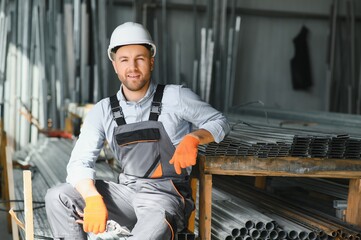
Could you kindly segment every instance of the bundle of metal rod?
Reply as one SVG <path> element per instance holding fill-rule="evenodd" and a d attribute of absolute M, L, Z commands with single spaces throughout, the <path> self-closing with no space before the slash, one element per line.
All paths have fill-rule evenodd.
<path fill-rule="evenodd" d="M 329 180 L 318 178 L 303 178 L 294 177 L 290 178 L 273 178 L 270 182 L 272 187 L 278 188 L 281 187 L 285 188 L 292 187 L 302 188 L 309 191 L 321 193 L 339 199 L 346 200 L 348 196 L 348 182 L 344 184 L 339 183 Z"/>
<path fill-rule="evenodd" d="M 40 0 L 26 1 L 12 0 L 14 1 L 1 1 L 0 12 L 0 103 L 5 103 L 5 128 L 9 137 L 13 142 L 8 143 L 15 150 L 21 149 L 29 143 L 36 143 L 39 136 L 38 128 L 32 125 L 35 120 L 40 128 L 64 129 L 68 102 L 85 103 L 91 103 L 98 100 L 107 95 L 103 88 L 108 88 L 107 67 L 108 59 L 101 56 L 100 52 L 106 52 L 107 45 L 105 21 L 107 1 L 83 1 L 77 0 L 56 2 L 52 1 L 48 2 Z M 31 121 L 24 115 L 31 114 Z M 102 75 L 102 84 L 98 81 Z"/>
<path fill-rule="evenodd" d="M 43 177 L 45 182 L 47 183 L 47 187 L 51 187 L 57 184 L 65 182 L 67 174 L 66 170 L 66 166 L 70 158 L 70 155 L 74 144 L 70 139 L 54 138 L 43 138 L 39 140 L 37 144 L 31 144 L 19 151 L 15 152 L 14 156 L 14 160 L 33 166 L 38 170 Z M 113 180 L 117 179 L 117 173 L 104 161 L 96 161 L 95 168 L 97 172 L 97 178 L 108 180 Z"/>
<path fill-rule="evenodd" d="M 28 164 L 33 174 L 33 180 L 32 189 L 34 201 L 38 201 L 43 202 L 47 190 L 51 187 L 66 181 L 66 166 L 69 160 L 74 143 L 70 139 L 54 138 L 42 138 L 35 144 L 30 144 L 15 153 L 12 160 L 21 162 L 21 164 Z M 47 221 L 46 213 L 44 207 L 37 209 L 38 204 L 33 204 L 37 211 L 34 211 L 34 232 L 36 236 L 39 236 L 39 239 L 44 239 L 52 238 L 51 230 Z M 95 168 L 97 174 L 96 178 L 105 180 L 116 181 L 117 177 L 117 172 L 112 169 L 105 161 L 96 161 Z M 14 182 L 16 199 L 19 200 L 23 199 L 23 195 L 22 174 L 16 172 L 21 171 L 21 170 L 14 169 Z M 20 200 L 16 205 L 16 209 L 22 209 L 23 205 Z M 21 211 L 18 215 L 22 221 L 24 217 Z M 24 235 L 22 239 L 25 239 Z"/>
<path fill-rule="evenodd" d="M 70 157 L 72 147 L 72 143 L 68 140 L 55 138 L 42 138 L 37 144 L 33 146 L 29 146 L 29 151 L 27 156 L 29 163 L 35 165 L 43 177 L 49 187 L 60 183 L 65 182 L 66 176 L 66 165 Z"/>
<path fill-rule="evenodd" d="M 3 105 L 4 103 L 4 91 L 5 85 L 4 87 L 5 77 L 5 72 L 6 52 L 6 47 L 8 31 L 8 25 L 7 27 L 8 18 L 6 15 L 6 11 L 5 7 L 7 3 L 5 2 L 7 1 L 2 1 L 0 4 L 0 55 L 0 104 Z"/>
<path fill-rule="evenodd" d="M 244 199 L 234 198 L 232 193 L 227 189 L 215 187 L 213 190 L 213 198 L 218 200 L 213 201 L 212 210 L 212 239 L 292 239 L 316 239 L 321 233 L 305 229 L 293 222 L 280 217 L 269 217 L 264 214 L 265 211 L 258 209 L 257 204 L 253 204 L 249 201 L 245 201 Z"/>
<path fill-rule="evenodd" d="M 269 139 L 248 135 L 239 133 L 235 133 L 232 131 L 229 136 L 224 139 L 221 143 L 211 143 L 205 146 L 200 146 L 200 150 L 203 154 L 208 155 L 225 155 L 248 156 L 257 156 L 261 158 L 272 157 L 278 157 L 287 156 L 291 148 L 291 144 L 286 142 L 281 142 L 277 140 L 272 141 Z"/>
<path fill-rule="evenodd" d="M 200 151 L 206 155 L 224 155 L 247 156 L 256 156 L 260 158 L 293 156 L 298 157 L 327 158 L 336 158 L 361 159 L 361 142 L 357 132 L 353 132 L 342 134 L 336 134 L 327 132 L 323 129 L 319 131 L 315 129 L 310 130 L 304 129 L 282 128 L 278 126 L 261 124 L 256 122 L 254 123 L 250 121 L 246 122 L 239 120 L 233 115 L 229 120 L 232 128 L 228 136 L 220 143 L 211 143 L 205 146 L 200 147 Z M 247 119 L 252 121 L 252 118 Z"/>
<path fill-rule="evenodd" d="M 316 236 L 322 239 L 340 237 L 345 240 L 341 235 L 358 238 L 361 231 L 359 227 L 350 225 L 337 218 L 313 209 L 311 210 L 304 206 L 297 206 L 285 200 L 250 186 L 242 182 L 238 179 L 224 176 L 221 177 L 217 177 L 214 182 L 214 188 L 221 189 L 233 195 L 237 200 L 252 203 L 252 209 L 255 209 L 265 215 L 272 219 L 285 230 L 286 230 L 289 238 L 296 238 L 296 231 L 297 233 L 297 238 L 308 238 L 312 239 Z M 262 198 L 262 202 L 258 200 Z"/>

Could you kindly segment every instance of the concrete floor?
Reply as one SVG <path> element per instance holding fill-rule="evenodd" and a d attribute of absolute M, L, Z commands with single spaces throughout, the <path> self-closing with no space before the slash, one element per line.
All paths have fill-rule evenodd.
<path fill-rule="evenodd" d="M 0 211 L 0 239 L 3 240 L 12 240 L 12 236 L 8 231 L 7 217 L 8 213 L 5 211 Z M 0 203 L 0 207 L 1 209 L 5 209 L 4 205 Z"/>

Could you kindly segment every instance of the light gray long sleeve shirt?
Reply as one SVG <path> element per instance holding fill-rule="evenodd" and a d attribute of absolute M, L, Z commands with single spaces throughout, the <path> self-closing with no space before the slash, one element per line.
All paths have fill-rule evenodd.
<path fill-rule="evenodd" d="M 158 119 L 163 125 L 173 144 L 177 146 L 184 136 L 193 130 L 202 128 L 209 131 L 212 135 L 217 143 L 221 141 L 230 130 L 229 124 L 224 115 L 203 101 L 191 90 L 180 85 L 166 85 L 163 96 L 161 113 Z M 109 98 L 105 98 L 95 104 L 85 118 L 79 137 L 72 152 L 67 168 L 67 181 L 74 186 L 80 181 L 84 179 L 95 179 L 95 163 L 106 139 L 116 158 L 118 156 L 115 139 L 113 139 L 113 134 L 114 128 L 118 126 L 115 121 L 111 110 Z M 121 89 L 117 93 L 117 97 L 120 101 L 120 105 L 124 114 L 126 123 L 131 123 L 145 121 L 149 119 L 151 103 L 156 89 L 156 84 L 151 83 L 149 88 L 145 96 L 137 102 L 130 102 L 125 99 Z"/>

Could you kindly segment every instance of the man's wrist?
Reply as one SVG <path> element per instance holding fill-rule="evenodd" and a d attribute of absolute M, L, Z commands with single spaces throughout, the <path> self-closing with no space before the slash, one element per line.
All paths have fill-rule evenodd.
<path fill-rule="evenodd" d="M 94 181 L 95 180 L 89 179 L 83 179 L 85 180 L 81 180 L 75 187 L 77 190 L 81 195 L 84 199 L 88 197 L 99 195 L 100 195 L 95 186 Z"/>

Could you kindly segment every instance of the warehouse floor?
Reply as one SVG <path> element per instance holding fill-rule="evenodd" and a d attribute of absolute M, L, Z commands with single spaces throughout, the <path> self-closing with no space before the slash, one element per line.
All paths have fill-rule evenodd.
<path fill-rule="evenodd" d="M 3 240 L 11 240 L 12 238 L 12 236 L 9 232 L 8 234 L 7 223 L 7 217 L 8 213 L 5 211 L 0 211 L 0 239 Z M 0 202 L 0 207 L 1 209 L 5 209 L 5 207 Z"/>

